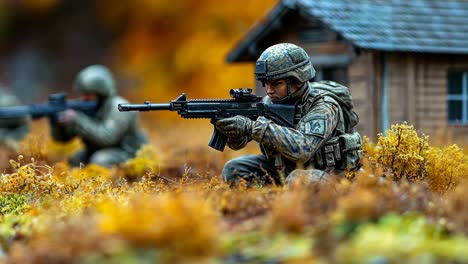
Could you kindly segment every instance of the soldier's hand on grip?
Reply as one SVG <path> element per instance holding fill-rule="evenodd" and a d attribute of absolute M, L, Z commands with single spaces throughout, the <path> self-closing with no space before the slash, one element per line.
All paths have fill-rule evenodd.
<path fill-rule="evenodd" d="M 59 124 L 63 125 L 67 125 L 68 124 L 74 120 L 76 115 L 75 111 L 71 109 L 68 109 L 64 111 L 59 113 L 58 116 L 58 120 L 57 120 Z"/>
<path fill-rule="evenodd" d="M 218 131 L 219 131 L 228 137 L 238 137 L 251 135 L 252 131 L 253 123 L 253 121 L 246 117 L 237 115 L 233 117 L 221 119 L 216 122 L 215 125 Z"/>

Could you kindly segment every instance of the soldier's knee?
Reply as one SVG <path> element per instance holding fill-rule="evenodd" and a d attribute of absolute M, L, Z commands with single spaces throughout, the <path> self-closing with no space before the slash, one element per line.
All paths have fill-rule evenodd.
<path fill-rule="evenodd" d="M 232 161 L 233 160 L 229 161 L 224 165 L 222 172 L 222 176 L 224 181 L 230 183 L 236 178 L 235 175 L 235 169 L 233 165 L 232 166 Z"/>
<path fill-rule="evenodd" d="M 234 183 L 238 181 L 239 175 L 239 164 L 236 159 L 234 159 L 229 161 L 224 165 L 224 166 L 222 173 L 223 180 L 228 183 Z"/>
<path fill-rule="evenodd" d="M 113 158 L 111 157 L 106 153 L 101 153 L 97 152 L 90 157 L 90 159 L 89 163 L 99 165 L 101 166 L 110 168 L 111 166 L 115 164 L 115 162 L 113 162 Z"/>

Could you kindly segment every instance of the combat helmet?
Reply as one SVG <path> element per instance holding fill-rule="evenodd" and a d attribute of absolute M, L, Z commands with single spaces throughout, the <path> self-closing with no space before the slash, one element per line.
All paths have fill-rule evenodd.
<path fill-rule="evenodd" d="M 296 45 L 289 43 L 280 43 L 267 48 L 260 56 L 256 62 L 255 69 L 255 75 L 256 79 L 262 82 L 281 79 L 286 79 L 293 77 L 302 82 L 310 81 L 315 75 L 315 70 L 311 62 L 309 56 L 304 49 Z"/>
<path fill-rule="evenodd" d="M 101 96 L 106 97 L 113 95 L 116 92 L 114 80 L 112 74 L 108 68 L 102 65 L 92 65 L 85 68 L 78 73 L 74 85 L 74 89 L 80 93 L 86 94 L 87 93 L 95 93 Z"/>

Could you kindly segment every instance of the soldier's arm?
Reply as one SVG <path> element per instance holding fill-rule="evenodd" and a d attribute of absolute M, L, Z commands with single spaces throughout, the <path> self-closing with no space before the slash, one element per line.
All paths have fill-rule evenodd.
<path fill-rule="evenodd" d="M 245 136 L 247 137 L 232 138 L 228 137 L 227 143 L 228 147 L 234 150 L 238 150 L 243 148 L 247 145 L 248 141 L 249 143 L 252 139 L 253 138 Z"/>
<path fill-rule="evenodd" d="M 258 142 L 264 144 L 267 148 L 275 149 L 290 160 L 305 162 L 311 159 L 317 150 L 331 137 L 333 132 L 339 121 L 339 107 L 334 104 L 326 102 L 322 99 L 313 109 L 302 118 L 299 123 L 297 129 L 289 128 L 278 125 L 263 117 L 259 117 L 254 124 L 252 135 L 253 139 Z"/>
<path fill-rule="evenodd" d="M 103 120 L 98 120 L 88 116 L 78 111 L 75 118 L 72 123 L 74 130 L 79 137 L 99 147 L 105 147 L 114 146 L 119 143 L 123 136 L 128 130 L 136 116 L 136 113 L 132 112 L 119 112 L 117 106 L 120 103 L 124 103 L 127 101 L 121 100 L 115 100 L 107 106 Z"/>

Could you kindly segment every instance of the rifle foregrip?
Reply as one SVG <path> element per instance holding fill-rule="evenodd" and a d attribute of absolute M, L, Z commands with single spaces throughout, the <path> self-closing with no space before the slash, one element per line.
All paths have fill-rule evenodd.
<path fill-rule="evenodd" d="M 214 127 L 214 131 L 213 132 L 212 137 L 208 145 L 213 148 L 219 151 L 223 152 L 224 149 L 227 143 L 227 137 L 216 129 L 216 127 Z"/>

